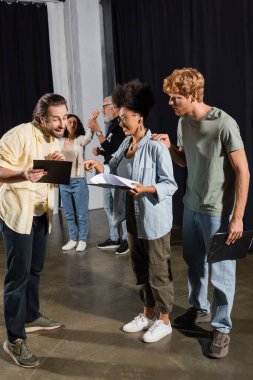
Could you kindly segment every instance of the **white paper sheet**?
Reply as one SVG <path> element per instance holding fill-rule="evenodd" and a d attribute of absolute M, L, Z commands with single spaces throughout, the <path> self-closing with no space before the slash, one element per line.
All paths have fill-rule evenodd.
<path fill-rule="evenodd" d="M 134 188 L 135 186 L 133 181 L 122 177 L 107 173 L 100 173 L 91 178 L 90 181 L 92 184 L 100 186 L 106 185 L 114 187 L 121 187 Z"/>

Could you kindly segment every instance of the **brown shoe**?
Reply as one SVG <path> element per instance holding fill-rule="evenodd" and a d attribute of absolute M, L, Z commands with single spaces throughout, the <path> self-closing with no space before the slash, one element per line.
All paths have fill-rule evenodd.
<path fill-rule="evenodd" d="M 209 349 L 209 353 L 208 356 L 212 358 L 216 358 L 218 359 L 226 357 L 228 355 L 229 349 L 230 338 L 229 333 L 223 333 L 218 330 L 214 330 L 213 333 L 213 339 Z"/>

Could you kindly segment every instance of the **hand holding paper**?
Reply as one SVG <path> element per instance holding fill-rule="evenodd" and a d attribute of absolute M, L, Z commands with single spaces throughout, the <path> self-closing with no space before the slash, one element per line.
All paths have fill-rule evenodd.
<path fill-rule="evenodd" d="M 135 197 L 138 196 L 143 193 L 148 193 L 152 194 L 156 193 L 156 188 L 153 186 L 144 186 L 144 185 L 139 183 L 135 183 L 135 184 L 134 188 L 129 191 L 131 195 Z"/>

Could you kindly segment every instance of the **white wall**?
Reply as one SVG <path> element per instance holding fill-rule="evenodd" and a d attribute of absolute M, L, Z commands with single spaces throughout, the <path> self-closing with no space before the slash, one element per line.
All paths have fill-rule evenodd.
<path fill-rule="evenodd" d="M 58 93 L 65 97 L 65 98 L 70 106 L 70 90 L 68 80 L 68 73 L 67 58 L 65 35 L 64 14 L 64 10 L 63 3 L 47 3 L 48 14 L 49 34 L 51 59 L 53 80 L 54 88 L 54 92 Z"/>
<path fill-rule="evenodd" d="M 100 17 L 99 0 L 67 0 L 63 3 L 47 3 L 48 13 L 51 57 L 54 87 L 54 91 L 62 95 L 67 99 L 69 107 L 69 111 L 78 115 L 83 122 L 85 128 L 88 119 L 94 109 L 101 108 L 103 96 L 102 59 L 101 50 Z M 89 188 L 90 190 L 90 196 L 89 209 L 103 208 L 102 189 L 93 186 Z M 91 151 L 93 147 L 98 146 L 98 139 L 94 135 L 94 140 L 86 147 L 86 158 L 94 158 Z M 102 129 L 104 128 L 102 119 L 100 115 L 99 121 Z M 91 175 L 88 172 L 88 180 Z"/>

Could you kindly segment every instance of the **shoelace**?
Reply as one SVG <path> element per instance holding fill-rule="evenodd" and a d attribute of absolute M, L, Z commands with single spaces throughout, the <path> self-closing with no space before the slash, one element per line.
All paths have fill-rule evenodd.
<path fill-rule="evenodd" d="M 45 316 L 43 316 L 41 317 L 47 320 L 49 320 L 49 318 Z"/>
<path fill-rule="evenodd" d="M 134 318 L 135 323 L 138 324 L 138 321 L 141 320 L 141 322 L 144 322 L 146 317 L 144 314 L 140 313 L 139 315 Z"/>
<path fill-rule="evenodd" d="M 214 340 L 213 338 L 214 343 L 220 345 L 222 340 L 223 335 L 220 331 L 216 330 L 214 332 Z"/>
<path fill-rule="evenodd" d="M 154 324 L 150 327 L 148 331 L 152 333 L 155 328 L 160 325 L 164 323 L 162 320 L 157 320 L 159 321 L 154 322 Z"/>
<path fill-rule="evenodd" d="M 106 239 L 103 243 L 103 244 L 107 244 L 111 243 L 111 240 L 110 239 Z"/>
<path fill-rule="evenodd" d="M 32 356 L 32 354 L 30 350 L 28 348 L 26 344 L 26 342 L 24 339 L 21 343 L 20 352 L 20 356 L 25 357 L 23 358 L 28 358 Z"/>

